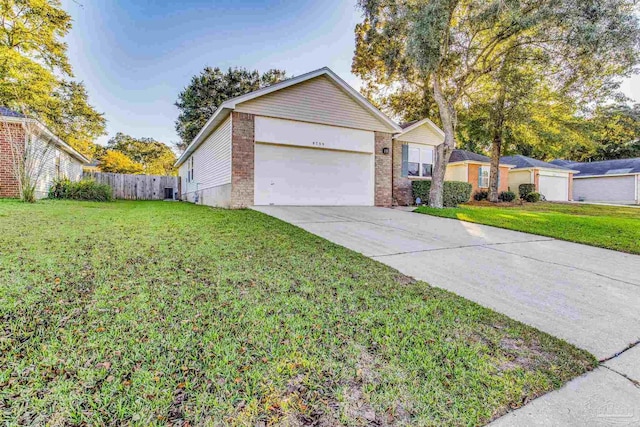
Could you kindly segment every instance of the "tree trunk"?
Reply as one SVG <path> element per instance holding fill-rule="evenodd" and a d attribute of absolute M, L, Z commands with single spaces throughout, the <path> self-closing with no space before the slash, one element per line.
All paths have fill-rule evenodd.
<path fill-rule="evenodd" d="M 489 186 L 489 193 L 488 198 L 490 202 L 497 203 L 499 194 L 499 162 L 501 154 L 501 148 L 503 140 L 503 130 L 505 119 L 505 108 L 506 90 L 503 84 L 502 85 L 495 104 L 495 108 L 493 116 L 493 137 L 491 151 L 491 158 Z"/>
<path fill-rule="evenodd" d="M 445 135 L 443 144 L 436 147 L 436 157 L 432 175 L 432 182 L 429 197 L 429 206 L 435 208 L 443 208 L 443 193 L 444 179 L 447 165 L 451 154 L 455 146 L 455 129 L 457 120 L 452 101 L 445 98 L 437 76 L 434 72 L 433 78 L 434 94 L 435 100 L 438 106 L 443 129 Z"/>
<path fill-rule="evenodd" d="M 499 161 L 501 154 L 502 136 L 501 132 L 496 132 L 492 141 L 491 156 L 490 177 L 489 182 L 489 201 L 496 203 L 498 202 L 499 190 Z"/>

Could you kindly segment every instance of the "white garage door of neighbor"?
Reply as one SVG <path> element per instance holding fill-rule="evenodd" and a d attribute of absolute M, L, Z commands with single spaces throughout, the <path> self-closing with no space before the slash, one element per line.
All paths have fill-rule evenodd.
<path fill-rule="evenodd" d="M 539 175 L 539 186 L 540 192 L 548 201 L 568 201 L 568 177 L 560 176 L 551 176 Z"/>
<path fill-rule="evenodd" d="M 370 206 L 374 204 L 374 154 L 337 151 L 255 143 L 255 183 L 254 204 L 259 205 L 345 205 L 361 205 Z"/>

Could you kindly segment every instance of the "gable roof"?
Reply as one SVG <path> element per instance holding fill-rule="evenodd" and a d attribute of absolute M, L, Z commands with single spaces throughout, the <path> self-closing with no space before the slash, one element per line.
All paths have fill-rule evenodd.
<path fill-rule="evenodd" d="M 51 143 L 60 148 L 83 163 L 88 163 L 89 159 L 80 153 L 57 136 L 50 131 L 46 126 L 36 119 L 29 118 L 22 114 L 11 110 L 4 107 L 0 107 L 0 122 L 5 122 L 20 123 L 24 124 L 29 123 L 34 124 L 44 136 L 48 138 Z"/>
<path fill-rule="evenodd" d="M 309 80 L 321 76 L 325 76 L 334 82 L 345 92 L 361 106 L 370 112 L 383 123 L 393 132 L 400 132 L 402 129 L 392 120 L 374 106 L 362 95 L 350 86 L 336 74 L 327 67 L 325 67 L 274 84 L 243 95 L 228 99 L 221 104 L 176 162 L 175 167 L 180 166 L 197 148 L 216 127 L 240 104 L 251 100 L 286 88 Z"/>
<path fill-rule="evenodd" d="M 500 163 L 510 164 L 515 166 L 514 170 L 515 169 L 537 168 L 558 169 L 558 170 L 571 171 L 572 169 L 539 160 L 529 157 L 521 155 L 515 155 L 513 156 L 504 156 L 500 158 Z"/>
<path fill-rule="evenodd" d="M 460 149 L 454 149 L 452 153 L 449 161 L 450 163 L 468 161 L 473 161 L 477 162 L 490 163 L 491 159 L 487 156 L 486 156 L 469 151 Z"/>
<path fill-rule="evenodd" d="M 640 157 L 638 158 L 622 159 L 588 162 L 571 162 L 567 166 L 580 172 L 580 177 L 594 176 L 615 175 L 640 174 Z"/>
<path fill-rule="evenodd" d="M 444 133 L 434 122 L 427 118 L 423 119 L 414 121 L 399 125 L 401 132 L 397 135 L 393 136 L 396 138 L 404 134 L 408 133 L 417 128 L 425 124 L 429 126 L 434 130 L 440 135 L 444 138 Z"/>
<path fill-rule="evenodd" d="M 550 163 L 558 166 L 567 167 L 573 163 L 577 163 L 576 162 L 568 160 L 560 159 L 555 159 L 549 162 Z"/>

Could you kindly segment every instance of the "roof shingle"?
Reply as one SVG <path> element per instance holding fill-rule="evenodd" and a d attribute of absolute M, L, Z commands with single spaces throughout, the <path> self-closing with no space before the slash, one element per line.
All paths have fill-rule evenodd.
<path fill-rule="evenodd" d="M 515 155 L 513 156 L 507 156 L 501 157 L 500 161 L 501 163 L 514 165 L 515 169 L 534 168 L 532 167 L 543 168 L 555 169 L 564 170 L 568 170 L 569 168 L 546 162 L 529 157 L 521 155 Z"/>
<path fill-rule="evenodd" d="M 600 161 L 588 162 L 572 162 L 566 165 L 567 167 L 580 172 L 579 177 L 618 174 L 633 174 L 640 173 L 640 156 L 639 158 L 621 159 Z"/>
<path fill-rule="evenodd" d="M 465 150 L 458 149 L 454 149 L 451 155 L 449 162 L 451 163 L 455 162 L 470 161 L 482 162 L 486 163 L 490 163 L 491 159 L 489 157 L 469 151 Z"/>
<path fill-rule="evenodd" d="M 1 106 L 0 107 L 0 116 L 11 117 L 24 118 L 26 117 L 22 114 L 5 107 Z"/>

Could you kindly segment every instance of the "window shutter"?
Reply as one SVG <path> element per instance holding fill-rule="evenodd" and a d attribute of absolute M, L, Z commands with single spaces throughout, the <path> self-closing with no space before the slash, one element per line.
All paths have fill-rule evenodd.
<path fill-rule="evenodd" d="M 401 176 L 403 177 L 407 177 L 408 175 L 408 144 L 403 144 L 402 147 L 402 169 Z"/>
<path fill-rule="evenodd" d="M 482 181 L 482 168 L 480 165 L 478 168 L 478 179 L 477 183 L 478 187 L 481 187 Z"/>

